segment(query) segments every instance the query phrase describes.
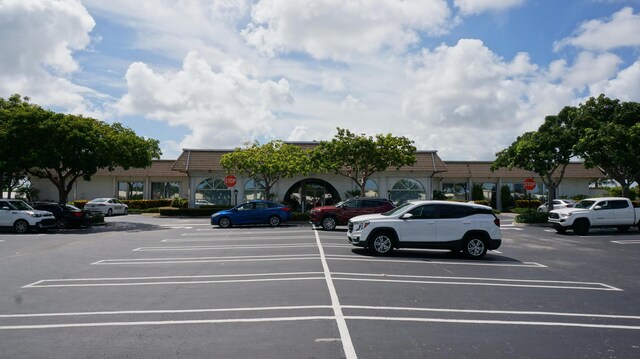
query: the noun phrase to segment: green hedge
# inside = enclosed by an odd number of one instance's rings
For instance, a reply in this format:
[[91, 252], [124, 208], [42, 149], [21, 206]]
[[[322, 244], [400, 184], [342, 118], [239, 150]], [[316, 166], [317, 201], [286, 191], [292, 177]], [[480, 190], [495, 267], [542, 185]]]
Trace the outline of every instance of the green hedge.
[[548, 219], [548, 214], [545, 212], [529, 211], [531, 212], [525, 212], [516, 216], [515, 221], [519, 223], [523, 223], [538, 224], [547, 223]]
[[539, 207], [543, 203], [539, 200], [516, 200], [516, 207], [519, 208], [535, 208]]

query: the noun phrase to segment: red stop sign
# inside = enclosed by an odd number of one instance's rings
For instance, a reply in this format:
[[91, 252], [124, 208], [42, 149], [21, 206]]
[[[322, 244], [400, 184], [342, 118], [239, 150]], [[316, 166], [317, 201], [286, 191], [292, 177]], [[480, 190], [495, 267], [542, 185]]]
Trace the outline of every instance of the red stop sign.
[[526, 178], [524, 181], [524, 186], [525, 190], [531, 191], [536, 187], [536, 183], [534, 179], [535, 178]]
[[236, 177], [232, 175], [229, 175], [224, 178], [224, 182], [225, 184], [228, 188], [233, 187], [236, 185], [237, 181]]

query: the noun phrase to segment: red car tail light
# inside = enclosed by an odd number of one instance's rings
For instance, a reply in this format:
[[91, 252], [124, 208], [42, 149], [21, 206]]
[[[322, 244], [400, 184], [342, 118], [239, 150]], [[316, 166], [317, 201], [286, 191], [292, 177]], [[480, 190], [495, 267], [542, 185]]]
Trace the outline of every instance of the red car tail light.
[[499, 227], [500, 227], [500, 219], [496, 217], [494, 220], [494, 224]]

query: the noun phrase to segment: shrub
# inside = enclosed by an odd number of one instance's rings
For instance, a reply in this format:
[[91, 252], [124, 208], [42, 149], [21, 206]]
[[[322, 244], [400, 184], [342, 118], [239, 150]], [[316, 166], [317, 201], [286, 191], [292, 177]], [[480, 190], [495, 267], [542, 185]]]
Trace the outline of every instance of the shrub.
[[446, 200], [447, 198], [444, 192], [443, 191], [435, 190], [433, 192], [433, 200]]
[[174, 208], [187, 208], [188, 206], [188, 200], [186, 199], [177, 197], [172, 200], [170, 206]]
[[[622, 197], [622, 187], [618, 186], [619, 187], [614, 187], [609, 189], [609, 195], [613, 197]], [[638, 196], [637, 188], [629, 188], [629, 192], [628, 197], [631, 200], [635, 200]]]
[[510, 187], [507, 185], [503, 185], [501, 188], [501, 200], [502, 210], [506, 210], [513, 207], [513, 199]]
[[543, 203], [539, 200], [517, 200], [516, 203], [516, 207], [519, 208], [536, 208], [538, 207]]
[[548, 218], [548, 214], [546, 212], [528, 211], [518, 215], [515, 217], [515, 221], [519, 223], [525, 223], [536, 224], [547, 223]]

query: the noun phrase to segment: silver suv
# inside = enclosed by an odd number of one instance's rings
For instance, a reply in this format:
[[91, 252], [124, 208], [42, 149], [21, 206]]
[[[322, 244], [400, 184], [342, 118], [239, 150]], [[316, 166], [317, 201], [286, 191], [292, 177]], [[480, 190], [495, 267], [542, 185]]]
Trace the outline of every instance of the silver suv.
[[456, 252], [462, 251], [467, 258], [480, 259], [486, 254], [487, 250], [494, 250], [500, 247], [501, 241], [500, 221], [492, 212], [491, 207], [469, 203], [462, 203], [446, 201], [417, 201], [404, 204], [388, 212], [382, 214], [366, 215], [354, 217], [349, 221], [347, 235], [349, 242], [356, 246], [367, 248], [374, 254], [381, 255], [389, 254], [394, 248], [404, 248], [446, 249]]
[[40, 230], [56, 227], [56, 219], [52, 213], [48, 211], [35, 210], [20, 199], [0, 199], [0, 227], [13, 227], [17, 233], [25, 233], [34, 228]]

